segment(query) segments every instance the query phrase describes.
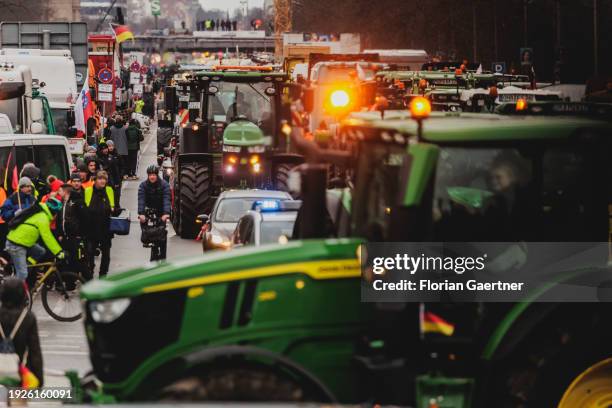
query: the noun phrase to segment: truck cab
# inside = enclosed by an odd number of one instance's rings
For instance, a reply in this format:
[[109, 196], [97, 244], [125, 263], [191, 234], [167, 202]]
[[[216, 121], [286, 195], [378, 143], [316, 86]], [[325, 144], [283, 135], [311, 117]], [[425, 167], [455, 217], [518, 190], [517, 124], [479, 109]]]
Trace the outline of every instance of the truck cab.
[[49, 104], [47, 98], [39, 92], [39, 85], [37, 81], [33, 81], [31, 71], [29, 67], [22, 65], [15, 67], [12, 63], [0, 63], [0, 113], [6, 114], [9, 118], [11, 123], [14, 127], [14, 133], [55, 134], [55, 128]]

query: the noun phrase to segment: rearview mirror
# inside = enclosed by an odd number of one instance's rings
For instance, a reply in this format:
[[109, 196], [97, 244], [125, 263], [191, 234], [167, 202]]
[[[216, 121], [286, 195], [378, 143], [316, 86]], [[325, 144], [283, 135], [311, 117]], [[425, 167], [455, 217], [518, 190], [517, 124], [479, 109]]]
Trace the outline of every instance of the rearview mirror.
[[32, 134], [39, 134], [43, 133], [44, 128], [42, 124], [38, 122], [33, 122], [31, 125], [30, 129]]
[[205, 223], [208, 222], [209, 218], [209, 215], [207, 214], [199, 214], [196, 219], [201, 223]]

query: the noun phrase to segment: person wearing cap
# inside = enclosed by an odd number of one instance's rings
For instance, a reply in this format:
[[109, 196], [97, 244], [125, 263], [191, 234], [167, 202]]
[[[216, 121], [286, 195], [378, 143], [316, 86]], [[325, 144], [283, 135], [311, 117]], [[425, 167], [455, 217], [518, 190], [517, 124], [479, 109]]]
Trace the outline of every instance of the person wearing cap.
[[34, 196], [34, 186], [31, 180], [27, 177], [23, 177], [19, 180], [18, 191], [15, 192], [4, 201], [4, 203], [0, 209], [0, 214], [5, 222], [9, 222], [14, 217], [18, 211], [23, 210], [30, 207], [36, 200]]
[[39, 386], [43, 386], [43, 360], [38, 332], [36, 316], [32, 311], [27, 309], [27, 304], [26, 287], [23, 281], [15, 277], [9, 277], [4, 280], [0, 290], [0, 324], [5, 335], [8, 337], [20, 320], [21, 320], [12, 342], [19, 359], [36, 377], [39, 381]]
[[52, 197], [45, 203], [41, 203], [40, 206], [42, 210], [27, 218], [15, 228], [10, 230], [7, 236], [6, 249], [11, 256], [15, 270], [16, 276], [25, 281], [28, 277], [27, 260], [28, 255], [38, 260], [46, 254], [46, 249], [37, 243], [40, 238], [47, 248], [57, 259], [64, 259], [64, 252], [51, 231], [51, 223], [55, 215], [61, 211], [62, 207], [62, 203], [56, 197]]
[[115, 200], [113, 188], [108, 185], [108, 177], [107, 173], [103, 171], [99, 171], [97, 175], [93, 186], [85, 188], [84, 193], [84, 210], [85, 218], [88, 222], [87, 227], [84, 232], [86, 241], [89, 266], [89, 273], [92, 278], [94, 274], [96, 252], [99, 249], [101, 253], [101, 259], [99, 275], [101, 277], [105, 276], [108, 272], [110, 261], [110, 252], [112, 236], [110, 232], [110, 218], [115, 208]]

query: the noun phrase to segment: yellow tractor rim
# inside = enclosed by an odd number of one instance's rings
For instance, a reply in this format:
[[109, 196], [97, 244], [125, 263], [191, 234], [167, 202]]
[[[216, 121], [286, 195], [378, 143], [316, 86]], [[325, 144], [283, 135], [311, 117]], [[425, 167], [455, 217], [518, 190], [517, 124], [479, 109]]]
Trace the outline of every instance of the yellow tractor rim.
[[557, 408], [574, 408], [578, 407], [585, 408], [607, 408], [612, 406], [612, 358], [608, 358], [593, 365], [576, 377], [565, 392]]

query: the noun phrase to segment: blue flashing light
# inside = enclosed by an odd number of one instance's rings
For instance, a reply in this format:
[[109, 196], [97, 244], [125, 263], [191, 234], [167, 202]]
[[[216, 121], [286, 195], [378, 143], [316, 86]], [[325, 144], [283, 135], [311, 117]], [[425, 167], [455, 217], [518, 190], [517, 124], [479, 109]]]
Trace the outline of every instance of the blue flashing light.
[[254, 210], [258, 209], [263, 212], [268, 212], [279, 211], [280, 209], [280, 201], [276, 200], [261, 200], [259, 201], [254, 201], [252, 209]]

